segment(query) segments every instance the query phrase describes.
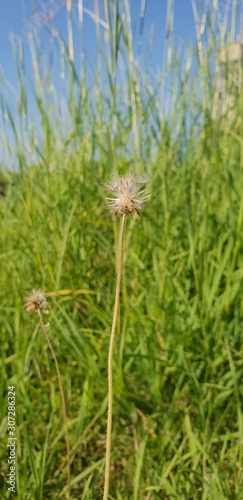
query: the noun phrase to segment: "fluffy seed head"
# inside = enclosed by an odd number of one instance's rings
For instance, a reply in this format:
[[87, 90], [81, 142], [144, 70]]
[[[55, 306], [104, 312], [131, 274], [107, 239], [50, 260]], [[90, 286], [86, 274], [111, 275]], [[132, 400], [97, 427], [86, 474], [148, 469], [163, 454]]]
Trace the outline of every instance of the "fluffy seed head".
[[24, 300], [25, 302], [25, 308], [27, 312], [33, 312], [38, 313], [38, 311], [42, 312], [44, 314], [48, 314], [50, 306], [46, 299], [45, 294], [43, 291], [33, 289], [32, 292], [27, 295]]
[[106, 189], [114, 196], [106, 199], [108, 199], [109, 203], [108, 207], [112, 215], [127, 215], [131, 214], [135, 211], [139, 214], [143, 210], [144, 204], [149, 195], [143, 195], [145, 190], [144, 186], [147, 181], [143, 179], [137, 179], [130, 175], [124, 176], [115, 176], [112, 181], [105, 184]]

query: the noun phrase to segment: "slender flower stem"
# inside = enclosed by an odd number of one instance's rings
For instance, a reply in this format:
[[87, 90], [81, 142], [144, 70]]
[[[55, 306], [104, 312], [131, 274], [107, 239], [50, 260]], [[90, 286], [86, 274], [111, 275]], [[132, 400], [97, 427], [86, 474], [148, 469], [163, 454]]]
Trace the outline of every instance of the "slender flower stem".
[[108, 500], [109, 489], [110, 469], [111, 442], [112, 422], [113, 400], [113, 381], [112, 366], [115, 335], [117, 320], [119, 305], [120, 290], [122, 270], [123, 260], [124, 238], [124, 232], [126, 216], [125, 212], [122, 216], [122, 220], [120, 238], [120, 249], [118, 265], [117, 279], [116, 283], [115, 300], [113, 318], [110, 340], [108, 360], [108, 413], [107, 424], [106, 447], [105, 472], [105, 479], [103, 500]]
[[42, 314], [39, 308], [37, 312], [39, 317], [41, 327], [43, 330], [49, 347], [54, 361], [58, 379], [61, 396], [62, 404], [63, 418], [65, 430], [66, 447], [67, 455], [67, 499], [70, 499], [71, 484], [70, 465], [70, 447], [69, 440], [68, 427], [67, 420], [66, 405], [61, 376], [57, 359], [50, 340], [47, 330], [47, 328], [43, 320]]

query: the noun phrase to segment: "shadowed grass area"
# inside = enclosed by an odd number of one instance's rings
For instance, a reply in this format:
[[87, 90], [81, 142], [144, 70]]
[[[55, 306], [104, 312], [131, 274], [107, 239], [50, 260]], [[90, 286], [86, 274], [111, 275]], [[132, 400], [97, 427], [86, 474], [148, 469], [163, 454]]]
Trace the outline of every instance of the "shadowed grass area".
[[[107, 407], [107, 359], [116, 277], [116, 253], [120, 220], [112, 220], [106, 209], [104, 181], [110, 180], [114, 171], [148, 175], [150, 196], [142, 218], [135, 217], [127, 221], [120, 311], [114, 354], [114, 406], [110, 498], [126, 500], [178, 499], [241, 500], [243, 487], [242, 458], [243, 426], [242, 402], [243, 250], [242, 229], [243, 207], [242, 188], [243, 151], [242, 92], [236, 97], [231, 110], [212, 120], [213, 98], [213, 75], [209, 64], [201, 67], [195, 56], [189, 80], [184, 79], [184, 69], [178, 65], [170, 116], [161, 115], [156, 92], [138, 71], [133, 59], [128, 15], [124, 24], [116, 1], [112, 10], [109, 2], [105, 2], [108, 25], [114, 36], [107, 41], [110, 52], [103, 54], [101, 40], [98, 44], [99, 64], [107, 70], [109, 100], [101, 93], [91, 94], [84, 75], [79, 83], [70, 58], [65, 59], [70, 86], [68, 119], [72, 125], [66, 135], [54, 125], [61, 117], [48, 107], [49, 97], [36, 82], [36, 100], [41, 126], [42, 144], [32, 146], [39, 159], [27, 168], [28, 156], [22, 148], [24, 108], [20, 108], [19, 123], [14, 122], [19, 169], [17, 173], [4, 172], [4, 196], [0, 198], [1, 324], [0, 428], [2, 437], [7, 433], [7, 391], [9, 386], [16, 386], [17, 487], [19, 500], [66, 498], [66, 448], [60, 396], [55, 368], [38, 321], [24, 312], [23, 301], [26, 292], [34, 288], [44, 289], [51, 305], [49, 333], [62, 376], [67, 407], [71, 454], [71, 490], [73, 499], [101, 499], [103, 494]], [[9, 470], [6, 442], [3, 437], [0, 452], [1, 468], [0, 485], [3, 500], [10, 498], [5, 481]], [[126, 88], [120, 101], [116, 84], [118, 51], [123, 53]], [[26, 75], [20, 58], [19, 83]], [[103, 91], [97, 71], [95, 89]], [[25, 88], [22, 84], [22, 106], [26, 101]], [[28, 122], [25, 131], [31, 141], [31, 128]]]

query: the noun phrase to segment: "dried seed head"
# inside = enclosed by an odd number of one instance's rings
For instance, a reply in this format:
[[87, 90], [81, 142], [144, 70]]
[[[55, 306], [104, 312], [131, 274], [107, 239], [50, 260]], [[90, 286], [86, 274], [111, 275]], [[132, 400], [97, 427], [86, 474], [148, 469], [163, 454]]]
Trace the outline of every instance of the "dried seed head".
[[143, 210], [144, 204], [149, 195], [143, 195], [145, 190], [144, 186], [147, 181], [143, 179], [137, 179], [130, 175], [125, 176], [115, 176], [113, 180], [105, 184], [106, 189], [114, 196], [110, 198], [107, 198], [109, 202], [108, 208], [109, 208], [112, 215], [127, 215], [132, 214], [135, 210], [138, 214]]
[[24, 300], [25, 302], [25, 308], [27, 312], [33, 312], [38, 313], [38, 310], [39, 311], [44, 314], [48, 314], [50, 306], [46, 299], [45, 294], [43, 291], [33, 289], [32, 292], [27, 295]]

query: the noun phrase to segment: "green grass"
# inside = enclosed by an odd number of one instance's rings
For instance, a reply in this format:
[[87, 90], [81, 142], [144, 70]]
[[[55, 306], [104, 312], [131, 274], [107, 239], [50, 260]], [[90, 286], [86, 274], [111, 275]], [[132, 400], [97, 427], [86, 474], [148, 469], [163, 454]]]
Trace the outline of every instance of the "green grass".
[[[9, 498], [5, 482], [8, 471], [6, 439], [7, 421], [7, 387], [16, 385], [17, 484], [19, 500], [64, 498], [66, 483], [65, 439], [59, 390], [54, 364], [38, 322], [23, 310], [23, 297], [32, 287], [44, 289], [51, 304], [49, 333], [59, 362], [67, 404], [71, 453], [72, 499], [102, 499], [104, 469], [107, 397], [107, 357], [115, 288], [116, 253], [119, 221], [111, 218], [107, 210], [103, 182], [110, 179], [115, 171], [142, 173], [148, 175], [151, 197], [141, 218], [135, 217], [127, 221], [120, 312], [114, 362], [114, 416], [110, 499], [166, 499], [241, 500], [243, 487], [242, 339], [243, 315], [243, 241], [242, 237], [243, 187], [242, 94], [235, 102], [233, 112], [212, 120], [212, 99], [209, 88], [212, 77], [208, 66], [201, 66], [195, 59], [190, 83], [175, 80], [170, 118], [161, 118], [158, 99], [133, 64], [129, 25], [123, 25], [118, 15], [105, 57], [99, 44], [99, 63], [108, 73], [107, 99], [99, 93], [96, 102], [86, 81], [78, 82], [72, 64], [66, 60], [70, 89], [68, 118], [71, 126], [64, 135], [46, 97], [36, 84], [36, 99], [41, 125], [42, 143], [33, 147], [39, 159], [32, 168], [25, 167], [29, 160], [22, 143], [24, 112], [22, 108], [15, 123], [19, 173], [4, 172], [6, 195], [0, 199], [1, 319], [0, 401], [1, 461], [0, 489], [3, 500]], [[117, 52], [123, 48], [126, 89], [121, 99], [115, 84], [117, 72]], [[19, 69], [19, 83], [25, 76], [24, 63]], [[31, 141], [31, 119], [24, 130]], [[27, 99], [22, 85], [22, 104]], [[97, 73], [96, 90], [101, 89]], [[106, 18], [111, 23], [112, 11]]]

